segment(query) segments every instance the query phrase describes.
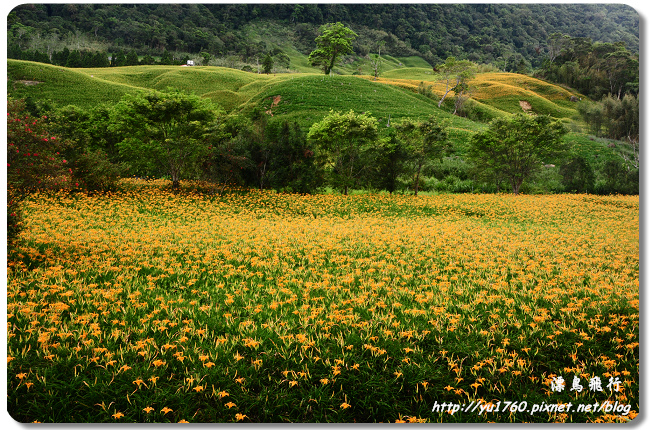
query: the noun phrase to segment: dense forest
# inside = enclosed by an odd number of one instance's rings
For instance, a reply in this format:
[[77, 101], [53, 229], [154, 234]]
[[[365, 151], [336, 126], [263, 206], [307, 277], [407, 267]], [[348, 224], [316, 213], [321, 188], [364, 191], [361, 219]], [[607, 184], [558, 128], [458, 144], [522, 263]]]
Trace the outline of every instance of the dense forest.
[[[558, 161], [562, 171], [537, 188], [552, 192], [638, 193], [639, 105], [639, 16], [631, 7], [616, 5], [561, 5], [301, 4], [208, 4], [27, 4], [16, 7], [8, 16], [8, 57], [74, 68], [183, 63], [190, 58], [203, 58], [203, 65], [215, 65], [215, 59], [228, 58], [232, 67], [248, 71], [267, 60], [287, 64], [314, 51], [317, 38], [325, 23], [342, 22], [356, 34], [349, 57], [368, 58], [376, 54], [398, 58], [419, 57], [439, 75], [452, 60], [496, 70], [526, 74], [567, 86], [588, 98], [575, 109], [592, 136], [623, 141], [633, 149], [622, 160], [598, 160], [597, 176], [581, 155]], [[358, 170], [359, 175], [327, 179], [314, 154], [313, 139], [295, 123], [269, 120], [263, 110], [257, 109], [245, 115], [218, 115], [218, 121], [201, 132], [213, 139], [181, 169], [190, 177], [224, 183], [231, 180], [249, 186], [310, 193], [325, 185], [346, 189], [355, 187], [390, 190], [419, 189], [421, 163], [415, 173], [403, 166], [414, 166], [413, 154], [427, 152], [405, 144], [410, 140], [426, 141], [425, 122], [411, 126], [412, 130], [390, 135], [364, 153], [353, 153], [354, 162], [335, 172]], [[134, 126], [144, 121], [119, 110], [132, 101], [126, 98], [116, 106], [97, 106], [88, 111], [74, 106], [48, 110], [46, 101], [29, 98], [16, 106], [16, 119], [26, 114], [47, 117], [52, 132], [67, 138], [74, 147], [60, 150], [75, 167], [75, 176], [89, 188], [103, 188], [125, 171], [138, 176], [179, 176], [168, 166], [156, 165], [130, 146]], [[436, 180], [437, 191], [469, 192], [502, 190], [501, 177], [482, 177], [454, 153], [422, 172]], [[158, 95], [170, 103], [182, 96]], [[148, 129], [139, 139], [145, 141], [151, 136]], [[328, 147], [321, 154], [342, 152]], [[458, 92], [460, 81], [447, 91]], [[124, 117], [136, 118], [125, 126]]]
[[380, 50], [392, 56], [421, 56], [433, 66], [452, 56], [480, 63], [491, 63], [506, 71], [529, 72], [543, 67], [558, 46], [554, 33], [589, 43], [619, 44], [632, 55], [639, 55], [639, 16], [632, 8], [622, 5], [589, 5], [431, 4], [229, 4], [25, 4], [15, 8], [8, 16], [8, 52], [10, 58], [22, 58], [26, 55], [40, 55], [42, 61], [55, 62], [54, 54], [65, 49], [94, 51], [103, 50], [109, 53], [136, 51], [139, 56], [160, 57], [166, 52], [185, 53], [205, 52], [213, 56], [237, 55], [244, 61], [252, 61], [274, 48], [271, 41], [251, 41], [246, 27], [258, 23], [280, 23], [286, 32], [284, 41], [291, 44], [306, 55], [314, 48], [314, 39], [321, 24], [340, 21], [352, 28], [359, 36], [355, 42], [355, 54], [362, 56]]

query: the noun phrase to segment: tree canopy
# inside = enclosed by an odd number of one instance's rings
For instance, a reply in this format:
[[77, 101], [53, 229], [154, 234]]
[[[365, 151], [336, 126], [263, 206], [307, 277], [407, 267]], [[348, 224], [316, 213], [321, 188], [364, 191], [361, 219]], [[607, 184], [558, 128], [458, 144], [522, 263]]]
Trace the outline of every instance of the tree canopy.
[[567, 147], [562, 138], [567, 131], [563, 124], [558, 121], [554, 121], [548, 116], [532, 116], [525, 114], [518, 114], [510, 118], [500, 118], [493, 120], [486, 131], [474, 135], [470, 142], [468, 156], [478, 169], [491, 175], [498, 180], [505, 179], [511, 184], [513, 193], [518, 194], [523, 181], [542, 168], [544, 164], [566, 151]]
[[131, 156], [127, 158], [153, 164], [171, 177], [173, 184], [173, 188], [177, 188], [186, 168], [199, 156], [207, 151], [208, 144], [204, 141], [218, 110], [209, 101], [194, 95], [185, 94], [179, 91], [163, 92], [155, 92], [134, 96], [128, 95], [112, 109], [112, 130], [119, 133], [123, 138], [118, 145], [120, 152]]
[[345, 113], [332, 111], [326, 117], [312, 125], [306, 137], [315, 143], [326, 158], [325, 162], [331, 175], [333, 184], [342, 189], [346, 195], [349, 189], [355, 185], [357, 178], [370, 166], [363, 160], [370, 144], [378, 137], [377, 120], [368, 113], [357, 114], [352, 111]]
[[330, 23], [320, 27], [320, 35], [315, 39], [317, 46], [315, 50], [311, 52], [308, 59], [311, 66], [320, 67], [325, 74], [329, 74], [341, 56], [353, 52], [352, 43], [357, 35], [356, 33], [339, 22], [334, 24]]

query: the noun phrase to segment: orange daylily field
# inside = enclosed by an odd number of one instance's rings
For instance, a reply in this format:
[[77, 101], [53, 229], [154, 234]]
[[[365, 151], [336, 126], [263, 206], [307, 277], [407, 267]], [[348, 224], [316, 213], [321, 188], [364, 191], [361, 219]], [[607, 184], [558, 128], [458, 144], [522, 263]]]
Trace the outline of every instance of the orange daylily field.
[[[55, 193], [32, 196], [25, 205], [25, 228], [19, 244], [9, 252], [7, 283], [8, 343], [8, 411], [18, 422], [619, 422], [633, 419], [639, 412], [639, 196], [528, 195], [301, 195], [239, 190], [216, 195], [185, 190], [174, 195], [161, 182], [126, 181], [130, 191], [94, 195]], [[451, 405], [480, 407], [452, 412]], [[598, 403], [601, 411], [587, 411], [585, 405]], [[548, 407], [571, 403], [573, 408]], [[603, 381], [600, 391], [592, 381]]]

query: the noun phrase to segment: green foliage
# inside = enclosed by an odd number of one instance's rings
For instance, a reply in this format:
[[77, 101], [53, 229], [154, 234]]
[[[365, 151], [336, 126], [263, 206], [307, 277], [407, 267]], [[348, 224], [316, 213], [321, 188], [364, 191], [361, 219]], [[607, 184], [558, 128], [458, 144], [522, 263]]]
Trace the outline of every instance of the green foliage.
[[621, 98], [614, 97], [610, 93], [608, 96], [604, 96], [600, 102], [593, 102], [585, 101], [578, 104], [578, 111], [582, 119], [587, 125], [590, 132], [595, 135], [605, 137], [612, 139], [620, 139], [638, 143], [639, 137], [639, 101], [637, 97], [631, 94], [627, 94]]
[[267, 53], [263, 60], [262, 65], [263, 70], [265, 74], [270, 74], [273, 68], [274, 64], [274, 62], [272, 56], [268, 53]]
[[593, 192], [595, 183], [595, 175], [592, 167], [585, 158], [579, 155], [574, 155], [564, 164], [560, 168], [559, 172], [562, 177], [562, 182], [566, 192], [584, 193]]
[[361, 175], [368, 172], [369, 166], [367, 158], [370, 147], [378, 137], [377, 120], [368, 113], [357, 114], [352, 111], [345, 113], [330, 111], [329, 115], [322, 120], [313, 124], [309, 130], [307, 137], [316, 144], [320, 154], [323, 158], [330, 174], [332, 183], [335, 187], [343, 189], [344, 196], [348, 194], [348, 190], [356, 185]]
[[271, 167], [273, 174], [270, 180], [271, 186], [279, 191], [303, 193], [313, 193], [321, 186], [323, 179], [323, 174], [316, 162], [314, 150], [309, 145], [305, 134], [298, 123], [285, 120], [269, 122], [267, 139], [272, 142], [274, 153]]
[[[444, 93], [437, 106], [441, 106], [449, 92], [454, 92], [458, 98], [462, 97], [463, 93], [467, 91], [469, 87], [467, 82], [476, 75], [477, 65], [467, 60], [459, 60], [452, 56], [447, 58], [444, 63], [433, 69], [439, 74], [438, 79], [445, 83], [446, 88]], [[454, 113], [456, 113], [456, 108]]]
[[427, 121], [419, 123], [415, 123], [409, 120], [404, 121], [396, 125], [397, 134], [404, 143], [408, 156], [409, 161], [412, 166], [411, 171], [414, 175], [413, 189], [416, 196], [417, 196], [420, 184], [420, 177], [422, 169], [426, 164], [432, 161], [441, 159], [447, 147], [447, 143], [448, 135], [446, 129], [449, 125], [448, 122], [441, 124], [437, 122], [435, 118], [431, 117]]
[[7, 232], [8, 242], [12, 243], [17, 237], [22, 227], [21, 204], [27, 195], [36, 191], [43, 190], [67, 188], [71, 187], [70, 172], [67, 160], [60, 154], [67, 144], [58, 137], [52, 134], [46, 117], [34, 118], [26, 112], [24, 101], [8, 99], [7, 104], [7, 177]]
[[[466, 5], [462, 7], [452, 4], [318, 4], [308, 5], [297, 16], [294, 11], [295, 5], [273, 4], [142, 4], [136, 5], [108, 4], [76, 5], [73, 9], [64, 4], [18, 5], [9, 15], [7, 29], [8, 53], [39, 53], [47, 58], [48, 48], [60, 52], [64, 47], [103, 50], [118, 46], [156, 57], [182, 51], [195, 54], [205, 50], [217, 57], [231, 54], [251, 59], [261, 55], [268, 50], [265, 39], [251, 37], [250, 30], [253, 26], [267, 25], [284, 28], [284, 41], [291, 40], [298, 50], [307, 54], [312, 50], [316, 29], [325, 22], [341, 22], [354, 23], [359, 42], [356, 53], [361, 56], [377, 51], [377, 44], [384, 42], [380, 54], [406, 58], [418, 56], [417, 64], [437, 64], [449, 56], [465, 56], [478, 63], [499, 63], [501, 70], [515, 71], [523, 58], [533, 68], [541, 67], [549, 42], [549, 35], [557, 32], [607, 43], [623, 41], [631, 52], [639, 52], [639, 17], [635, 10], [626, 5], [578, 4], [532, 4]], [[406, 60], [403, 65], [412, 66], [416, 64]]]
[[610, 159], [605, 162], [602, 168], [602, 175], [604, 179], [596, 183], [596, 192], [600, 194], [639, 194], [639, 170], [626, 166], [620, 159]]
[[371, 181], [377, 189], [387, 190], [391, 194], [398, 190], [401, 184], [399, 178], [408, 172], [408, 163], [409, 152], [403, 140], [398, 137], [396, 129], [394, 127], [390, 129], [387, 137], [378, 141], [374, 148], [375, 162], [375, 172]]
[[111, 163], [106, 153], [101, 150], [93, 150], [80, 154], [74, 162], [72, 170], [74, 178], [82, 189], [92, 192], [97, 192], [114, 191], [118, 189], [118, 181], [127, 171], [126, 166], [118, 164]]
[[209, 101], [193, 95], [188, 95], [178, 91], [164, 93], [160, 92], [151, 92], [145, 95], [135, 96], [128, 96], [115, 106], [111, 114], [112, 130], [124, 137], [118, 144], [120, 153], [139, 162], [152, 163], [171, 177], [174, 188], [178, 188], [181, 178], [207, 150], [205, 139], [211, 124], [217, 113], [216, 108]]
[[547, 116], [531, 116], [524, 114], [519, 114], [509, 118], [493, 119], [488, 130], [474, 135], [470, 143], [468, 157], [480, 171], [487, 173], [498, 181], [501, 177], [509, 182], [514, 194], [518, 194], [523, 181], [539, 170], [551, 157], [555, 157], [568, 149], [561, 139], [567, 130], [559, 121], [553, 121]]
[[206, 180], [215, 185], [220, 193], [229, 185], [239, 185], [243, 183], [242, 173], [244, 169], [250, 167], [250, 157], [247, 151], [247, 144], [241, 137], [243, 132], [250, 124], [241, 116], [228, 115], [219, 117], [213, 124], [207, 137], [208, 148], [206, 153], [199, 160], [200, 178]]
[[619, 100], [626, 94], [638, 94], [639, 88], [639, 58], [638, 54], [628, 51], [623, 42], [609, 43], [594, 43], [591, 39], [583, 37], [572, 37], [558, 33], [554, 33], [549, 38], [549, 50], [548, 57], [542, 69], [542, 76], [551, 81], [570, 86], [594, 99], [600, 99], [608, 94], [614, 95]]
[[320, 67], [327, 76], [341, 57], [353, 51], [352, 44], [357, 35], [356, 33], [339, 22], [326, 24], [320, 27], [320, 34], [315, 40], [317, 48], [309, 54], [309, 63], [313, 66]]

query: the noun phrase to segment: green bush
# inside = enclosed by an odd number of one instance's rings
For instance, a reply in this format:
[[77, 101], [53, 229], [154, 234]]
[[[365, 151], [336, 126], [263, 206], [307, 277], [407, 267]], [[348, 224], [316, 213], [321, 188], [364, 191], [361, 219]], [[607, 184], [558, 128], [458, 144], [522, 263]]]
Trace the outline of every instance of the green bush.
[[118, 182], [121, 175], [124, 171], [125, 167], [121, 165], [117, 165], [110, 162], [106, 153], [100, 149], [95, 151], [89, 151], [82, 154], [78, 157], [74, 164], [73, 171], [74, 178], [82, 189], [89, 191], [115, 191], [118, 187]]
[[70, 170], [66, 160], [60, 155], [65, 145], [55, 136], [51, 135], [47, 117], [33, 117], [28, 112], [24, 100], [16, 100], [8, 99], [7, 104], [7, 225], [8, 244], [13, 243], [21, 229], [21, 203], [30, 193], [41, 190], [65, 188], [70, 186]]

